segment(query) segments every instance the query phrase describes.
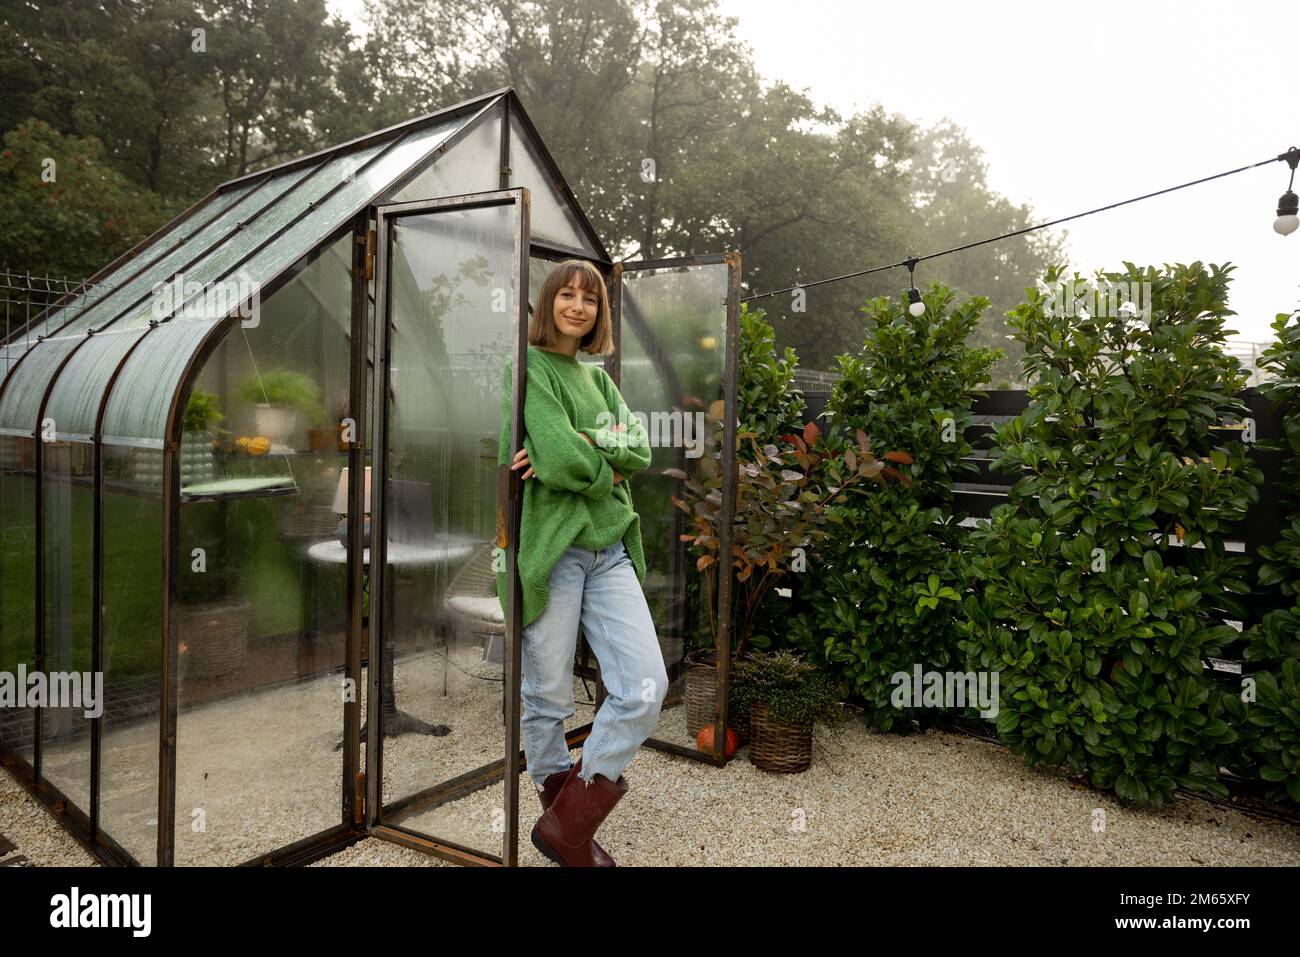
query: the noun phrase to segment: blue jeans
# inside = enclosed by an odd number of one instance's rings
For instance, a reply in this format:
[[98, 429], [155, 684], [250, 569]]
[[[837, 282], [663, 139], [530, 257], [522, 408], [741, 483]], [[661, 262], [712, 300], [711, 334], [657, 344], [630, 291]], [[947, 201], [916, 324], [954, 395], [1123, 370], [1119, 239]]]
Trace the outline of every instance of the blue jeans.
[[547, 776], [572, 767], [563, 722], [574, 715], [573, 671], [579, 623], [598, 662], [607, 694], [583, 747], [581, 777], [589, 783], [597, 772], [614, 782], [655, 728], [669, 684], [652, 617], [632, 563], [621, 540], [598, 552], [572, 544], [556, 563], [549, 577], [549, 598], [544, 611], [522, 632], [522, 731], [528, 772], [540, 791]]

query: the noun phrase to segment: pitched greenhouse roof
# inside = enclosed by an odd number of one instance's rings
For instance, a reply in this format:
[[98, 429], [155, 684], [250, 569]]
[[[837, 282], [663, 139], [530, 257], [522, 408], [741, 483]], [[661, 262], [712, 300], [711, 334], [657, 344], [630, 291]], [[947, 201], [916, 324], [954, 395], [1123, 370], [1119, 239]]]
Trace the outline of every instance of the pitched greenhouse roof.
[[[555, 248], [608, 261], [608, 255], [513, 92], [507, 87], [328, 149], [228, 181], [90, 280], [90, 292], [51, 310], [0, 348], [0, 434], [34, 436], [42, 406], [61, 437], [81, 440], [98, 433], [106, 440], [161, 445], [175, 388], [207, 338], [232, 313], [231, 302], [201, 295], [214, 287], [265, 290], [311, 251], [336, 238], [370, 203], [399, 201], [495, 189], [501, 185], [502, 124], [508, 119], [509, 183], [531, 189], [533, 237]], [[159, 296], [156, 289], [174, 289], [176, 294]], [[107, 388], [113, 389], [108, 403], [100, 402]]]

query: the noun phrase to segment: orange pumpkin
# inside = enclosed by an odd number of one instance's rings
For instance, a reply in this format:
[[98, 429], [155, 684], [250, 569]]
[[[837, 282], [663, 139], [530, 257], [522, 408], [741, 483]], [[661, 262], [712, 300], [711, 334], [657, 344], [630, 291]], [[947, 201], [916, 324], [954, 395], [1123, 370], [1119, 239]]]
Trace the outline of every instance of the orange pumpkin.
[[[714, 729], [712, 724], [703, 727], [697, 736], [697, 749], [703, 752], [712, 752], [714, 748]], [[726, 733], [725, 756], [727, 760], [731, 759], [738, 747], [739, 741], [736, 731], [728, 726]]]
[[254, 455], [264, 455], [270, 450], [271, 444], [269, 438], [262, 436], [256, 436], [251, 441], [248, 447], [250, 453]]

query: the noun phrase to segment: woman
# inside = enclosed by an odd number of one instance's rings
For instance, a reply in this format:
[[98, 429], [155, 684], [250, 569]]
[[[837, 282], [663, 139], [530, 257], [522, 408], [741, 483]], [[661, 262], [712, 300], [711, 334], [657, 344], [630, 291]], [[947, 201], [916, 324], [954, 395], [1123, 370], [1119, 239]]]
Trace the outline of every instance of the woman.
[[[644, 427], [631, 415], [613, 381], [598, 365], [578, 361], [576, 352], [605, 356], [614, 350], [608, 299], [600, 272], [584, 261], [570, 259], [554, 268], [542, 286], [529, 327], [524, 447], [511, 457], [511, 470], [522, 470], [523, 506], [517, 565], [522, 587], [522, 728], [528, 772], [536, 784], [544, 811], [532, 832], [532, 841], [547, 858], [566, 866], [615, 866], [592, 836], [628, 788], [621, 773], [656, 726], [668, 683], [655, 628], [641, 585], [646, 575], [638, 521], [626, 477], [650, 465], [651, 451]], [[598, 661], [607, 693], [577, 763], [571, 765], [563, 721], [575, 714], [572, 670], [580, 622]], [[502, 409], [501, 465], [508, 458], [511, 372], [507, 362]], [[498, 571], [498, 594], [506, 607], [506, 571]]]

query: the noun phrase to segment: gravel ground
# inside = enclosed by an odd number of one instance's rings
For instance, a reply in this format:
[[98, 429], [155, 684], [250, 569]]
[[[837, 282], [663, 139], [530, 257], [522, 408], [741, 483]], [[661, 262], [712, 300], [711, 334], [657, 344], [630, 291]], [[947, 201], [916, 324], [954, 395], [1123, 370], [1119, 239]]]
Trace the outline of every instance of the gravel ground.
[[[753, 767], [744, 748], [724, 770], [643, 748], [625, 772], [631, 788], [598, 833], [601, 843], [623, 865], [1132, 865], [1300, 866], [1300, 829], [1187, 798], [1156, 812], [1128, 809], [1057, 772], [1026, 768], [1006, 750], [980, 740], [937, 731], [902, 738], [867, 730], [859, 721], [837, 729], [817, 729], [812, 769], [800, 775], [772, 775]], [[483, 763], [485, 742], [500, 734], [498, 685], [449, 670], [449, 699], [441, 698], [441, 672], [414, 662], [398, 666], [399, 702], [427, 721], [441, 718], [454, 726], [453, 735], [397, 738], [385, 755], [390, 799], [437, 779], [430, 777], [430, 765], [455, 774]], [[265, 758], [258, 773], [273, 774], [280, 787], [316, 787], [317, 771], [300, 772], [303, 756], [336, 775], [338, 756], [332, 751], [333, 734], [302, 718], [286, 721], [284, 696], [247, 696], [239, 709], [213, 707], [210, 719], [221, 722], [225, 733], [206, 744], [204, 767], [230, 772], [228, 760], [248, 747], [231, 723], [237, 717], [251, 727], [277, 713], [273, 735], [284, 743]], [[92, 860], [8, 774], [0, 773], [0, 832], [34, 865], [93, 863]], [[224, 834], [221, 827], [200, 853], [178, 855], [223, 863], [247, 857], [245, 848], [268, 846], [268, 834], [285, 833], [290, 840], [309, 832], [293, 824], [294, 801], [267, 801], [268, 789], [250, 792], [244, 785], [205, 795], [210, 822], [222, 820], [221, 801], [253, 802], [251, 820], [265, 819], [267, 833]], [[500, 853], [499, 820], [502, 786], [489, 787], [449, 805], [419, 814], [401, 822], [411, 828]], [[456, 866], [377, 839], [367, 839], [316, 866]], [[540, 808], [522, 774], [520, 864], [555, 867], [534, 849], [527, 837]], [[308, 685], [296, 687], [294, 702], [306, 711], [336, 712], [336, 694]], [[657, 738], [684, 740], [685, 705], [664, 711]], [[592, 720], [592, 708], [580, 702], [570, 727]], [[188, 836], [177, 845], [198, 853], [199, 847]], [[458, 712], [453, 716], [442, 710], [457, 701]], [[187, 723], [192, 742], [199, 726]], [[195, 792], [179, 781], [181, 794]]]

